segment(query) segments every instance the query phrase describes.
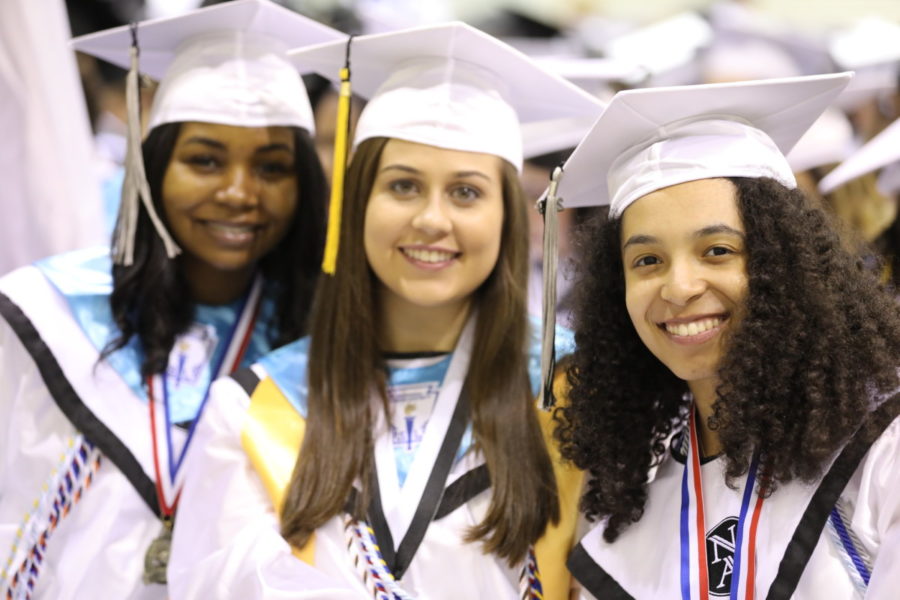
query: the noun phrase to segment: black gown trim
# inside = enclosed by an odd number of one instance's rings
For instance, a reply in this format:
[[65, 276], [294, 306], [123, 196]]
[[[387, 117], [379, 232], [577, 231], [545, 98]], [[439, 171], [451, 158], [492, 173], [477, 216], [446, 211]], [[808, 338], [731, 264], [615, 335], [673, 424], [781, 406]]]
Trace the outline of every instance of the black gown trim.
[[489, 473], [486, 464], [482, 465], [464, 474], [446, 488], [433, 520], [437, 521], [452, 513], [470, 500], [489, 489], [491, 485]]
[[571, 552], [566, 564], [570, 572], [582, 587], [590, 592], [595, 598], [605, 600], [634, 600], [608, 573], [593, 560], [580, 542]]
[[60, 410], [78, 431], [93, 444], [120, 470], [156, 517], [161, 517], [155, 483], [145, 472], [139, 462], [128, 448], [90, 409], [79, 396], [65, 375], [59, 363], [31, 321], [9, 297], [0, 292], [0, 313], [10, 326], [34, 361], [48, 391]]
[[402, 539], [396, 546], [383, 511], [378, 484], [377, 469], [372, 469], [372, 495], [368, 512], [371, 525], [385, 561], [396, 580], [401, 580], [421, 543], [430, 524], [434, 520], [444, 495], [446, 481], [452, 467], [469, 419], [467, 387], [463, 386], [447, 430], [411, 522]]
[[247, 395], [248, 397], [252, 396], [256, 388], [261, 381], [258, 375], [249, 367], [244, 367], [231, 374], [230, 377], [238, 383]]
[[861, 432], [856, 434], [844, 448], [823, 479], [810, 501], [789, 543], [767, 596], [767, 600], [787, 600], [791, 598], [818, 542], [831, 512], [847, 484], [871, 446], [892, 420], [889, 416], [897, 413], [900, 397], [896, 397], [884, 403], [870, 415], [870, 420], [881, 425], [867, 435]]

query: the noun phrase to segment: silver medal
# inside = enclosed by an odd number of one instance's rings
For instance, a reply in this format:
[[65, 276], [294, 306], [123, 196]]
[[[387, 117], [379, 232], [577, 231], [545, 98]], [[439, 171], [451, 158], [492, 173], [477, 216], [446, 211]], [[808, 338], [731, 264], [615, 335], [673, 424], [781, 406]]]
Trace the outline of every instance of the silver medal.
[[154, 583], [161, 584], [167, 584], [167, 579], [166, 570], [170, 555], [170, 551], [172, 536], [172, 527], [170, 522], [166, 521], [160, 534], [157, 538], [152, 541], [146, 552], [144, 562], [143, 583], [148, 584]]

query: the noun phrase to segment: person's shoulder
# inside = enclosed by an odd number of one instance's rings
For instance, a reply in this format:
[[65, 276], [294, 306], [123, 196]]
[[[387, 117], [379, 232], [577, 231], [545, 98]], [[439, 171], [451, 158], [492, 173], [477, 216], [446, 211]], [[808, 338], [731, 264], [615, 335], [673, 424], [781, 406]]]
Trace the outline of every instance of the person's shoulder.
[[65, 297], [83, 296], [108, 296], [112, 291], [112, 267], [109, 248], [100, 246], [77, 250], [48, 257], [35, 262], [34, 267]]
[[278, 348], [264, 355], [252, 368], [254, 372], [271, 381], [300, 414], [305, 417], [307, 402], [307, 373], [310, 338], [306, 336]]

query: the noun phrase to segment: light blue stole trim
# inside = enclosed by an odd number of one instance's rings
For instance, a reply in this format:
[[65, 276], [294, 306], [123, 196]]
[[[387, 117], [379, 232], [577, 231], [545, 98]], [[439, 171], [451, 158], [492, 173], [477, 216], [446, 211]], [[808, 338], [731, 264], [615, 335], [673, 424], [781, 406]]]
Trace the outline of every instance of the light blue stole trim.
[[[99, 353], [110, 341], [120, 334], [112, 316], [108, 300], [112, 290], [111, 262], [108, 248], [101, 247], [75, 251], [40, 260], [35, 265], [67, 301], [74, 318]], [[196, 385], [175, 385], [171, 378], [178, 375], [170, 372], [169, 408], [172, 421], [176, 423], [193, 421], [212, 378], [211, 365], [216, 364], [226, 350], [224, 342], [237, 318], [242, 298], [233, 303], [220, 306], [195, 305], [195, 323], [211, 326], [215, 329], [218, 342], [210, 358], [195, 379]], [[146, 392], [140, 372], [143, 355], [138, 338], [133, 337], [125, 346], [107, 357], [106, 361], [122, 378], [137, 397], [146, 401]], [[274, 303], [264, 295], [255, 327], [241, 366], [250, 366], [272, 349], [267, 337], [268, 327], [274, 317]]]
[[308, 414], [308, 354], [310, 338], [306, 336], [300, 339], [283, 346], [263, 356], [258, 362], [300, 416], [305, 420]]
[[[280, 348], [268, 354], [258, 361], [260, 365], [301, 417], [307, 419], [308, 409], [307, 399], [308, 393], [308, 382], [307, 375], [309, 344], [309, 337], [305, 337]], [[389, 369], [389, 383], [394, 384], [438, 380], [442, 381], [449, 363], [449, 354], [447, 359], [431, 366], [414, 369]], [[530, 330], [528, 354], [528, 369], [532, 392], [536, 397], [540, 384], [540, 362], [541, 346], [539, 320], [535, 318], [530, 318]], [[556, 355], [558, 359], [572, 352], [575, 346], [573, 332], [557, 325], [556, 332]], [[462, 439], [456, 460], [461, 459], [474, 443], [472, 428], [469, 423]]]

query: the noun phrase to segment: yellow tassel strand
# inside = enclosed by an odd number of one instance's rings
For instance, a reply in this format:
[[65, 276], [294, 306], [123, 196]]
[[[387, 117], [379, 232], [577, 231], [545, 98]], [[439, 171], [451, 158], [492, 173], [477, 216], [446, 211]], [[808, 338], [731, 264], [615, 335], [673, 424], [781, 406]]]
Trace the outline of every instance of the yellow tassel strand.
[[351, 101], [350, 71], [348, 65], [340, 70], [341, 83], [339, 92], [332, 175], [332, 182], [327, 229], [327, 234], [322, 267], [323, 272], [330, 275], [335, 274], [339, 244], [341, 219], [344, 190], [344, 182], [348, 152], [349, 124]]

